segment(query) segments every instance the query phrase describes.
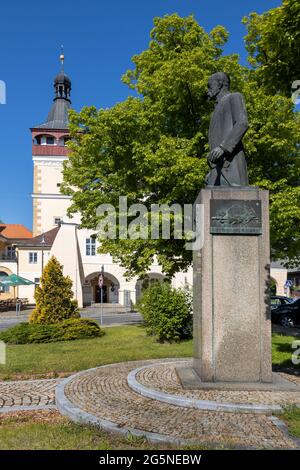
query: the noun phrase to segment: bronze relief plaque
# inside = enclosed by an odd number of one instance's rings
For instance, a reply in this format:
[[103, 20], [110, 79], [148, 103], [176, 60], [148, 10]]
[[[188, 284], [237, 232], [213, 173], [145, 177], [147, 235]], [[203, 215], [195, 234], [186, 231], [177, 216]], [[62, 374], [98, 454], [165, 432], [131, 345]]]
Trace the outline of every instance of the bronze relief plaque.
[[212, 199], [210, 202], [210, 233], [215, 234], [223, 234], [258, 235], [262, 233], [262, 222], [261, 201], [257, 200], [232, 200]]

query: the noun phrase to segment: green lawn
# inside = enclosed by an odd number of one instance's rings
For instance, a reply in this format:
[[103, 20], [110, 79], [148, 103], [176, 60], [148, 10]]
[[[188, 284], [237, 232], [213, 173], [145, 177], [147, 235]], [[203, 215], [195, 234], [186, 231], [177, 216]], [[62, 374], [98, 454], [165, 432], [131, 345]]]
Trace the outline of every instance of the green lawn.
[[282, 420], [288, 425], [290, 434], [294, 436], [295, 437], [300, 438], [300, 409], [296, 407], [291, 407], [286, 409], [284, 413], [281, 414], [277, 417]]
[[0, 365], [0, 380], [22, 379], [31, 376], [46, 376], [50, 373], [54, 376], [64, 373], [69, 373], [111, 363], [143, 359], [192, 356], [192, 341], [186, 341], [181, 343], [163, 344], [157, 343], [153, 337], [147, 336], [144, 327], [140, 326], [105, 327], [106, 334], [100, 338], [42, 344], [12, 345], [7, 346], [7, 365]]
[[294, 366], [291, 361], [291, 354], [296, 351], [292, 347], [292, 343], [295, 341], [299, 341], [299, 337], [294, 337], [277, 334], [272, 334], [272, 359], [273, 365], [279, 366], [290, 367], [296, 368], [300, 366]]
[[[105, 327], [105, 336], [98, 338], [65, 342], [60, 342], [44, 344], [16, 345], [7, 346], [7, 365], [0, 365], [0, 380], [8, 380], [35, 377], [67, 375], [69, 373], [111, 363], [144, 359], [172, 357], [183, 357], [192, 356], [192, 340], [179, 343], [157, 343], [153, 337], [147, 336], [144, 327], [140, 326]], [[292, 366], [291, 359], [291, 344], [295, 338], [273, 334], [273, 363], [277, 365]]]
[[164, 450], [171, 449], [209, 449], [209, 445], [203, 444], [181, 447], [173, 445], [163, 444], [151, 444], [142, 437], [135, 437], [131, 435], [126, 437], [120, 435], [107, 433], [92, 427], [79, 425], [59, 416], [47, 423], [47, 413], [44, 418], [46, 422], [41, 422], [23, 413], [22, 417], [13, 417], [6, 419], [2, 422], [0, 417], [0, 450], [104, 450], [130, 450], [141, 449], [145, 450], [154, 449], [160, 449]]

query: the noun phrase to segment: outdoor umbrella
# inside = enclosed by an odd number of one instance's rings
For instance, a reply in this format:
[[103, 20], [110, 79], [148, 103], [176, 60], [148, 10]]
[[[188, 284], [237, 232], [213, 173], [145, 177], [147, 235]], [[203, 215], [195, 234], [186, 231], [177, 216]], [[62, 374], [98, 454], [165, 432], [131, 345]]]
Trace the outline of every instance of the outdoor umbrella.
[[4, 276], [0, 277], [0, 285], [3, 286], [13, 286], [14, 288], [14, 299], [15, 297], [15, 287], [21, 285], [31, 285], [35, 283], [15, 274], [12, 274], [8, 276]]

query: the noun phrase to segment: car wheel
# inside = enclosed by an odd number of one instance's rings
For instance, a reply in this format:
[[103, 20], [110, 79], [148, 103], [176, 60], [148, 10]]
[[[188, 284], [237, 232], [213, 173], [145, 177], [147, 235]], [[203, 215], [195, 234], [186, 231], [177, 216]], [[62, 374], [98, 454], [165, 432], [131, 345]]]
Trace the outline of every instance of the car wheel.
[[294, 327], [294, 322], [293, 318], [289, 315], [286, 314], [281, 317], [280, 322], [281, 326], [288, 327]]

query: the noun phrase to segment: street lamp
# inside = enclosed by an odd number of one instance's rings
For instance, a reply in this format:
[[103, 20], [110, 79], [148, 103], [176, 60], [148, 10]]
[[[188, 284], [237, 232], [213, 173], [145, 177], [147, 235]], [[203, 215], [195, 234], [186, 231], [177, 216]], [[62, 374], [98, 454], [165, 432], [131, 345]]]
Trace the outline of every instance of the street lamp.
[[104, 275], [104, 265], [102, 265], [100, 275], [99, 273], [98, 281], [98, 285], [100, 289], [100, 323], [102, 326], [103, 320], [103, 293]]
[[41, 274], [43, 274], [44, 264], [44, 248], [46, 244], [45, 237], [44, 238], [44, 234], [43, 232], [41, 241], [42, 249], [42, 258], [41, 269], [42, 267], [41, 272]]

